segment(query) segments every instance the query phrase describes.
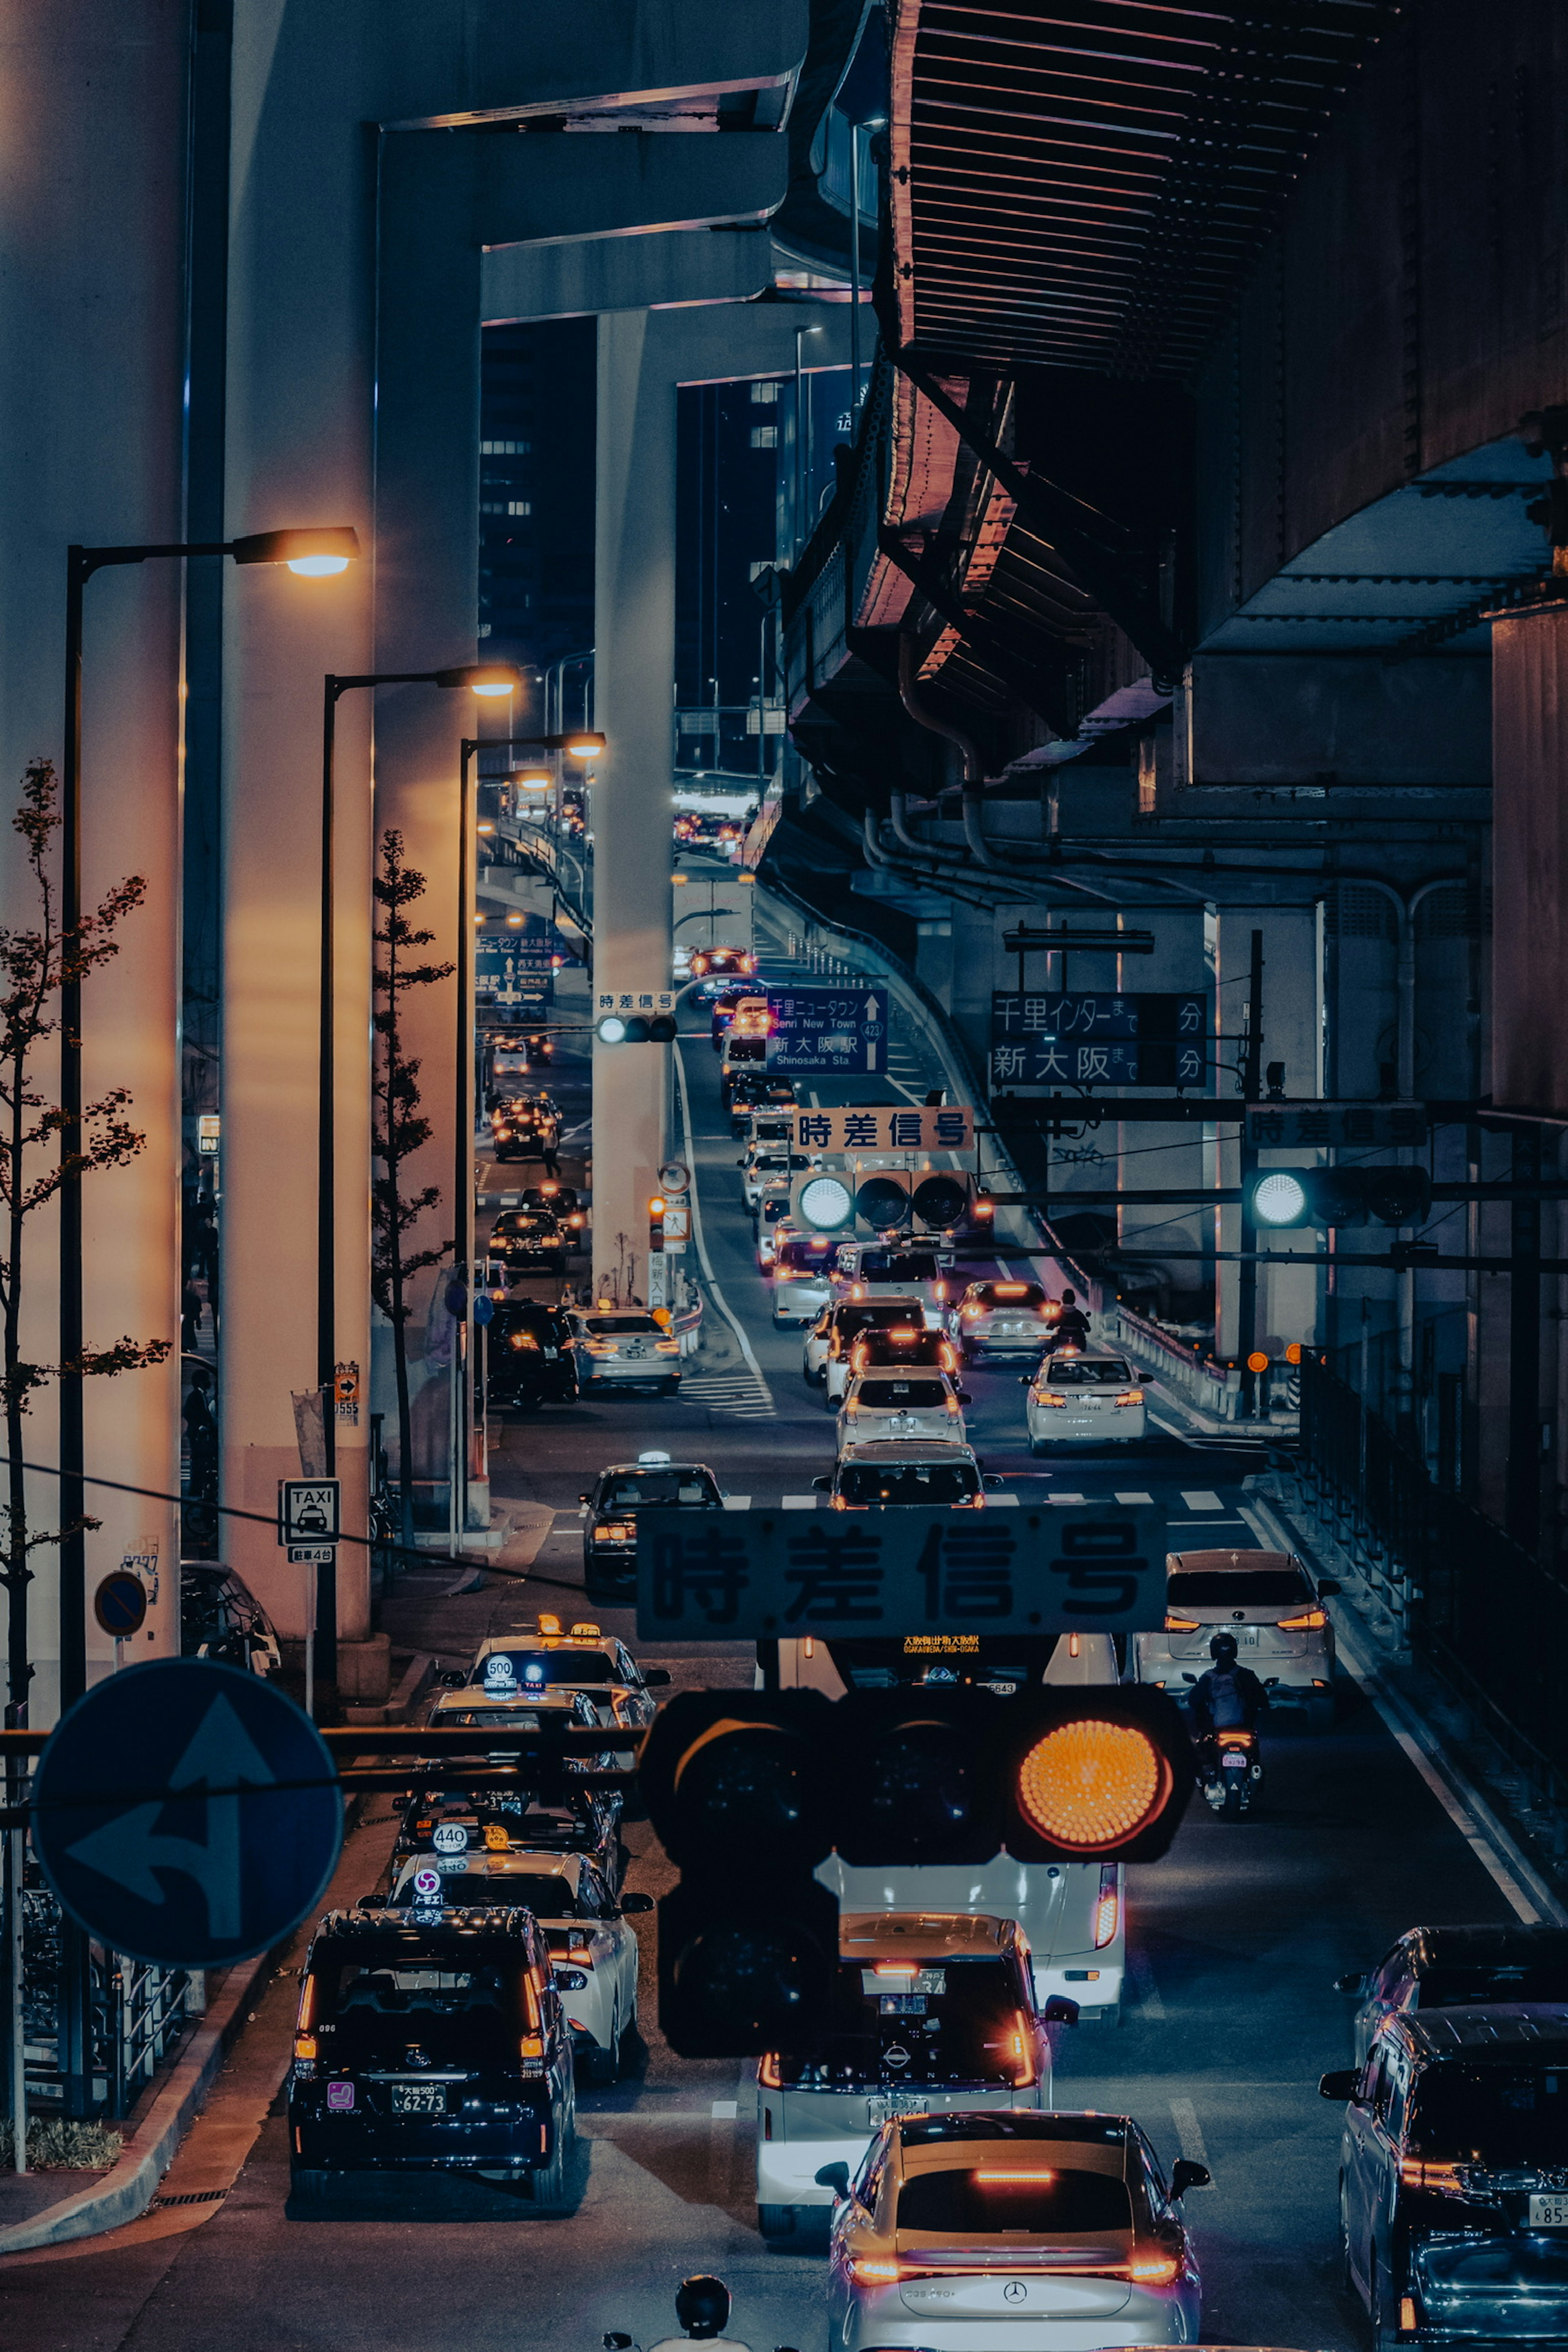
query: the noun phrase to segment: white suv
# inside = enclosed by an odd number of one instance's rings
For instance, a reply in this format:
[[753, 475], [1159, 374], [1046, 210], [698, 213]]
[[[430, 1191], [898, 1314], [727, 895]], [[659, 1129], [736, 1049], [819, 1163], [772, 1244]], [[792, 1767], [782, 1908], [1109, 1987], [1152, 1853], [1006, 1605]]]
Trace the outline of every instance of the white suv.
[[932, 1439], [942, 1442], [968, 1443], [962, 1404], [967, 1400], [945, 1372], [934, 1368], [884, 1367], [856, 1373], [849, 1381], [837, 1425], [838, 1452], [843, 1456], [868, 1441]]
[[1280, 1551], [1213, 1549], [1168, 1554], [1164, 1629], [1132, 1636], [1132, 1677], [1183, 1697], [1210, 1666], [1209, 1643], [1221, 1629], [1236, 1636], [1239, 1664], [1251, 1669], [1267, 1687], [1271, 1706], [1285, 1703], [1303, 1706], [1309, 1729], [1326, 1732], [1334, 1720], [1334, 1640], [1324, 1601], [1342, 1588], [1331, 1578], [1313, 1579], [1299, 1558]]

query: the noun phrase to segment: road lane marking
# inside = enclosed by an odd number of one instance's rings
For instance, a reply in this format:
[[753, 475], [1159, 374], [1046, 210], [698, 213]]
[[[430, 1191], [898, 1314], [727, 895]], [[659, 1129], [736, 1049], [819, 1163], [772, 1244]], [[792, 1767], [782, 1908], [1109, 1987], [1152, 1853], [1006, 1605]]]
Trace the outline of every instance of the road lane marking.
[[1142, 1491], [1117, 1491], [1113, 1499], [1120, 1505], [1130, 1507], [1152, 1505], [1153, 1500], [1152, 1494]]
[[815, 1494], [807, 1495], [784, 1495], [781, 1499], [781, 1507], [785, 1510], [816, 1509], [819, 1497]]
[[1051, 1505], [1074, 1506], [1083, 1504], [1087, 1498], [1082, 1493], [1069, 1492], [1051, 1494], [1047, 1499]]
[[1184, 2157], [1209, 2168], [1210, 2162], [1204, 2137], [1193, 2102], [1189, 2098], [1180, 2097], [1170, 2100], [1170, 2110]]
[[[1401, 1749], [1522, 1923], [1568, 1925], [1568, 1911], [1535, 1869], [1501, 1821], [1462, 1770], [1442, 1751], [1425, 1724], [1382, 1676], [1353, 1637], [1347, 1635], [1343, 1614], [1337, 1614], [1334, 1622], [1338, 1655]], [[1265, 1548], [1289, 1551], [1295, 1548], [1265, 1501], [1244, 1507], [1244, 1515]]]
[[1182, 1490], [1182, 1500], [1190, 1511], [1225, 1514], [1225, 1507], [1219, 1496], [1211, 1490]]
[[1010, 1493], [992, 1494], [987, 1498], [987, 1507], [992, 1508], [1020, 1507], [1020, 1497], [1016, 1494]]

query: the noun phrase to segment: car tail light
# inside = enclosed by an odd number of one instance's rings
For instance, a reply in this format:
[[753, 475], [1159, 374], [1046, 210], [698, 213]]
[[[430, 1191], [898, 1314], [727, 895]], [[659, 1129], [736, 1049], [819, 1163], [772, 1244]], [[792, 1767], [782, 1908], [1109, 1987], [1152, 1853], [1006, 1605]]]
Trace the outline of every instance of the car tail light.
[[1414, 2334], [1418, 2326], [1415, 2298], [1406, 2294], [1400, 2299], [1399, 2328], [1401, 2333]]
[[1218, 1746], [1222, 1748], [1246, 1748], [1253, 1744], [1253, 1734], [1247, 1729], [1222, 1730], [1215, 1735]]
[[1278, 1630], [1322, 1630], [1327, 1624], [1326, 1612], [1321, 1607], [1314, 1607], [1293, 1616], [1277, 1620]]
[[1133, 1389], [1118, 1395], [1114, 1401], [1117, 1407], [1139, 1406], [1144, 1402], [1144, 1392], [1140, 1389]]
[[1094, 1912], [1094, 1948], [1100, 1949], [1110, 1944], [1115, 1937], [1120, 1921], [1120, 1894], [1117, 1864], [1107, 1863], [1101, 1865], [1100, 1892]]
[[851, 2259], [847, 2266], [851, 2279], [858, 2284], [883, 2284], [895, 2283], [906, 2273], [897, 2259], [879, 2259], [857, 2257]]
[[782, 2089], [781, 2054], [774, 2052], [766, 2053], [761, 2058], [758, 2073], [759, 2083], [763, 2088]]
[[582, 1947], [569, 1947], [566, 1956], [569, 1961], [574, 1965], [592, 1969], [594, 1964], [592, 1954], [588, 1948]]
[[1128, 2274], [1134, 2283], [1146, 2285], [1163, 2285], [1171, 2284], [1178, 2274], [1181, 2263], [1176, 2257], [1166, 2255], [1135, 2255], [1128, 2266]]
[[1016, 2029], [1013, 2037], [1013, 2053], [1016, 2067], [1016, 2083], [1019, 2088], [1033, 2085], [1037, 2079], [1031, 2036], [1023, 2012], [1019, 2011], [1016, 2014]]
[[1401, 2159], [1399, 2167], [1400, 2179], [1404, 2185], [1446, 2194], [1459, 2195], [1464, 2193], [1462, 2168], [1452, 2162], [1436, 2163], [1408, 2158]]
[[1201, 1630], [1200, 1621], [1190, 1620], [1176, 1614], [1167, 1612], [1164, 1622], [1164, 1628], [1168, 1631], [1192, 1632]]
[[1069, 1400], [1064, 1395], [1047, 1391], [1043, 1391], [1037, 1393], [1036, 1402], [1045, 1406], [1059, 1409], [1066, 1409]]
[[680, 1341], [672, 1339], [655, 1341], [654, 1352], [663, 1354], [679, 1353], [680, 1349]]
[[543, 2071], [544, 2038], [542, 2032], [530, 2032], [521, 2036], [519, 2043], [521, 2071], [525, 2074], [542, 2074]]

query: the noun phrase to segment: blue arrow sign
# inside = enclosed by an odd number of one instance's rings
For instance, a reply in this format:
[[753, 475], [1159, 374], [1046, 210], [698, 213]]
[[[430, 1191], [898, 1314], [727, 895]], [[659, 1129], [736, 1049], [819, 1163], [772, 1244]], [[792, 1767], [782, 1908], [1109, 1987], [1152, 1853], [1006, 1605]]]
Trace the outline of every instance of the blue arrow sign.
[[111, 1675], [77, 1702], [47, 1740], [34, 1784], [33, 1843], [43, 1872], [64, 1907], [92, 1937], [122, 1954], [163, 1965], [210, 1968], [249, 1957], [279, 1942], [319, 1903], [335, 1867], [342, 1841], [342, 1802], [332, 1759], [307, 1716], [284, 1694], [239, 1669], [207, 1659], [160, 1660]]
[[771, 1023], [766, 1049], [766, 1067], [780, 1074], [834, 1073], [847, 1075], [882, 1072], [886, 1066], [889, 1001], [884, 992], [852, 988], [767, 988], [766, 996]]

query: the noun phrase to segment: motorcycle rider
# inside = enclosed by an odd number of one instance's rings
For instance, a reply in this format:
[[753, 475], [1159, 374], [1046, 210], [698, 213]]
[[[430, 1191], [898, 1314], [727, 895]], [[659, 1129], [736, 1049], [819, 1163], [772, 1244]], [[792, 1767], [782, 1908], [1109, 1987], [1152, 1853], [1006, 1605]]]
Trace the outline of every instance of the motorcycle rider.
[[1077, 1303], [1075, 1291], [1070, 1287], [1065, 1287], [1061, 1296], [1058, 1313], [1053, 1320], [1052, 1346], [1063, 1345], [1080, 1348], [1088, 1343], [1090, 1334], [1088, 1318]]
[[1267, 1689], [1251, 1670], [1237, 1664], [1238, 1645], [1235, 1634], [1221, 1630], [1212, 1637], [1208, 1649], [1213, 1664], [1194, 1685], [1189, 1701], [1196, 1737], [1205, 1742], [1218, 1730], [1253, 1728], [1268, 1704]]
[[650, 2352], [687, 2352], [687, 2347], [693, 2342], [718, 2347], [720, 2352], [749, 2352], [749, 2347], [722, 2334], [731, 2317], [731, 2299], [728, 2287], [718, 2277], [696, 2273], [683, 2281], [676, 2294], [676, 2315], [684, 2334], [662, 2340], [650, 2348]]

